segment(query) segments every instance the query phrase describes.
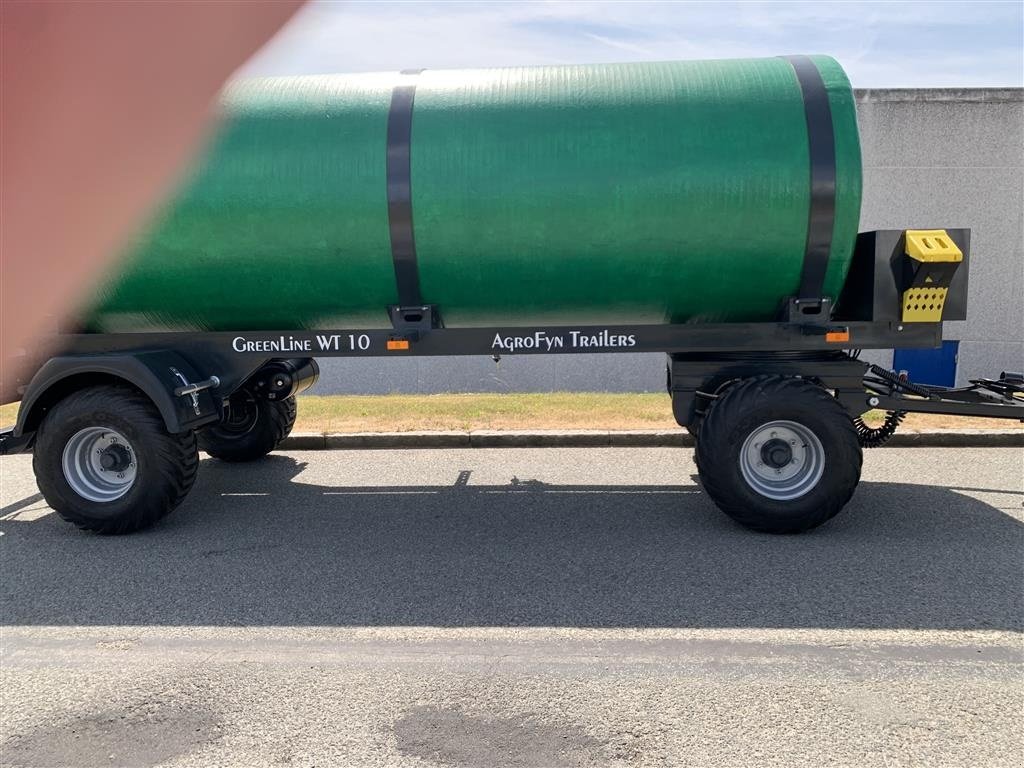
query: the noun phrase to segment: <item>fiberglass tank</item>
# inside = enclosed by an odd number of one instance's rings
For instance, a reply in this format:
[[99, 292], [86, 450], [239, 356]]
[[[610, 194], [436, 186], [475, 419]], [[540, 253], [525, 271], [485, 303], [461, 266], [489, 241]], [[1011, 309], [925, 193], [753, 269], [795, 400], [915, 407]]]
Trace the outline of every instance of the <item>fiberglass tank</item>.
[[812, 201], [811, 143], [834, 148], [835, 189], [824, 189], [824, 205], [835, 204], [832, 221], [825, 217], [827, 265], [823, 295], [838, 297], [852, 256], [861, 198], [860, 156], [853, 94], [841, 66], [826, 56], [801, 59], [820, 75], [818, 113], [826, 100], [831, 130], [809, 139], [809, 113], [796, 64], [787, 58], [492, 69], [280, 78], [237, 83], [222, 97], [226, 120], [177, 195], [130, 250], [117, 278], [104, 286], [83, 323], [90, 331], [301, 329], [387, 327], [387, 307], [400, 303], [395, 255], [406, 295], [437, 307], [445, 326], [770, 321], [801, 283]]

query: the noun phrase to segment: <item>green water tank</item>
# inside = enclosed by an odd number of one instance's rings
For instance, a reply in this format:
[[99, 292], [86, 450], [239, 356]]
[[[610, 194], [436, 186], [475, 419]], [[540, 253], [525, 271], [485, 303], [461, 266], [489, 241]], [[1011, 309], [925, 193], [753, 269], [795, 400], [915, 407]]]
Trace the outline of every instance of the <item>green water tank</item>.
[[[861, 193], [860, 155], [853, 94], [841, 66], [826, 56], [803, 57], [804, 73], [788, 58], [437, 71], [266, 79], [235, 84], [224, 94], [225, 121], [180, 191], [131, 249], [82, 322], [92, 331], [294, 329], [388, 327], [387, 307], [400, 303], [395, 254], [406, 267], [403, 302], [408, 303], [410, 274], [416, 299], [437, 307], [444, 326], [714, 322], [773, 320], [788, 297], [798, 294], [809, 239], [824, 237], [824, 295], [837, 297], [847, 272], [857, 231]], [[811, 163], [833, 154], [834, 185]], [[813, 103], [807, 67], [822, 97]]]

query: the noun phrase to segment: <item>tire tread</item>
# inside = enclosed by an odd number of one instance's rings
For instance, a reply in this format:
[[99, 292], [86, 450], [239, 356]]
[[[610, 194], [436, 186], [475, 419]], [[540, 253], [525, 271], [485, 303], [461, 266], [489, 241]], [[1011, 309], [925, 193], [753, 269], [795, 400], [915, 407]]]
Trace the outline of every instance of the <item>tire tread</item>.
[[[65, 520], [84, 530], [111, 535], [130, 533], [153, 525], [179, 506], [194, 484], [200, 466], [195, 432], [189, 431], [176, 434], [167, 432], [163, 419], [150, 399], [133, 387], [114, 385], [101, 385], [75, 392], [63, 399], [46, 415], [38, 431], [33, 459], [33, 466], [41, 493], [48, 504]], [[164, 482], [147, 482], [147, 488], [165, 490], [152, 490], [147, 494], [146, 503], [134, 505], [125, 513], [109, 518], [92, 517], [75, 508], [85, 502], [65, 498], [61, 460], [64, 442], [59, 435], [63, 425], [76, 418], [112, 411], [142, 434], [146, 449], [151, 453], [151, 463]]]
[[257, 423], [251, 431], [236, 437], [226, 437], [217, 430], [217, 424], [202, 430], [198, 437], [199, 448], [214, 458], [224, 461], [241, 463], [257, 460], [275, 450], [290, 433], [297, 419], [297, 403], [294, 396], [283, 400], [269, 401], [259, 401], [260, 412]]
[[[721, 510], [745, 527], [768, 533], [797, 533], [819, 526], [836, 515], [851, 499], [861, 472], [863, 458], [852, 419], [842, 406], [822, 387], [805, 379], [772, 375], [764, 375], [751, 378], [734, 385], [713, 402], [706, 413], [696, 448], [695, 457], [702, 484], [709, 496]], [[792, 519], [779, 519], [744, 502], [731, 473], [720, 470], [734, 462], [733, 452], [737, 433], [743, 429], [741, 421], [764, 402], [781, 403], [797, 403], [815, 409], [834, 433], [836, 445], [852, 447], [848, 456], [841, 457], [853, 463], [844, 470], [852, 470], [854, 482], [836, 482], [837, 471], [835, 467], [821, 479], [828, 494], [816, 509]]]

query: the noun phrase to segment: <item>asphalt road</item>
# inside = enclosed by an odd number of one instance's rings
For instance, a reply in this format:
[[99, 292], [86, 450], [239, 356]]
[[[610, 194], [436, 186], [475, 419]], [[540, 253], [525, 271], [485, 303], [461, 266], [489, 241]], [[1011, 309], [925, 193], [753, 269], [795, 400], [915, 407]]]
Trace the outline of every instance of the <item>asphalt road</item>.
[[697, 486], [687, 449], [605, 449], [289, 452], [246, 467], [205, 461], [196, 487], [181, 509], [150, 532], [122, 538], [92, 537], [63, 523], [41, 503], [25, 456], [0, 459], [1, 763], [13, 766], [174, 765], [643, 766], [844, 765], [1020, 766], [1022, 755], [1024, 579], [1024, 450], [885, 449], [868, 453], [862, 486], [844, 514], [809, 536], [773, 537], [747, 533], [716, 511]]

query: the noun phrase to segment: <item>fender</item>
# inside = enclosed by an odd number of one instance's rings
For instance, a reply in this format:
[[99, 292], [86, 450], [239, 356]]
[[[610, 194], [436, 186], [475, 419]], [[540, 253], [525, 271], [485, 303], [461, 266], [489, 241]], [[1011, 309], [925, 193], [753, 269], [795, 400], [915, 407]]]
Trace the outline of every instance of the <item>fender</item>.
[[125, 353], [67, 355], [50, 358], [34, 375], [25, 390], [13, 436], [20, 437], [34, 433], [48, 408], [74, 391], [97, 384], [123, 382], [133, 385], [151, 399], [158, 410], [169, 432], [178, 433], [194, 429], [217, 420], [221, 417], [221, 401], [208, 390], [181, 397], [175, 395], [174, 390], [184, 384], [202, 381], [205, 377], [179, 353], [166, 349]]

